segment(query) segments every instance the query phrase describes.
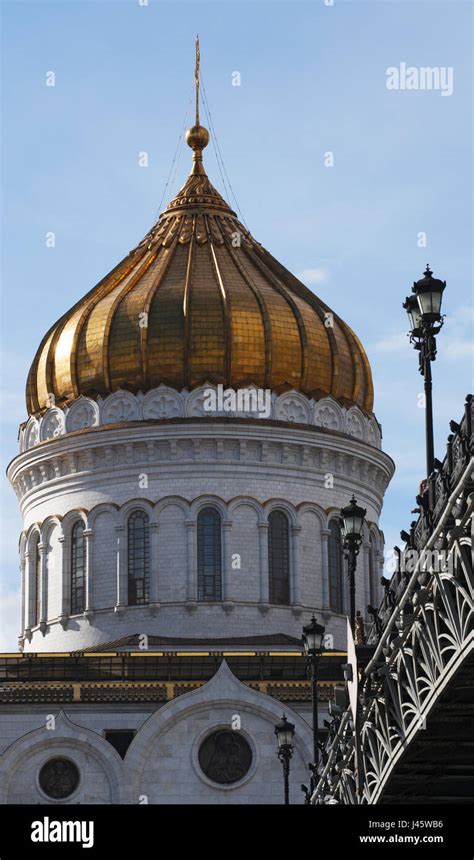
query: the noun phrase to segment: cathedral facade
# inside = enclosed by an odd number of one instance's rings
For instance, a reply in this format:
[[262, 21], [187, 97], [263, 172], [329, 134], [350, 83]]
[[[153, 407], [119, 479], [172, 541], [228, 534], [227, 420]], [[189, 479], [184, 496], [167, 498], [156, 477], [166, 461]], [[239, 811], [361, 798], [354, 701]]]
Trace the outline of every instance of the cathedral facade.
[[296, 726], [290, 791], [298, 792], [312, 757], [311, 702], [300, 643], [302, 626], [315, 614], [327, 630], [320, 671], [321, 721], [345, 659], [348, 592], [339, 518], [340, 510], [354, 493], [367, 512], [356, 578], [357, 610], [378, 604], [384, 540], [377, 523], [394, 464], [381, 449], [381, 430], [373, 412], [372, 376], [366, 353], [352, 330], [252, 237], [207, 177], [201, 156], [209, 135], [199, 123], [186, 136], [194, 155], [191, 175], [141, 243], [46, 332], [33, 361], [27, 383], [28, 420], [20, 427], [20, 451], [7, 470], [25, 521], [20, 543], [22, 609], [18, 654], [1, 656], [0, 744], [1, 803], [281, 803], [281, 767], [276, 756], [274, 726], [284, 710]]

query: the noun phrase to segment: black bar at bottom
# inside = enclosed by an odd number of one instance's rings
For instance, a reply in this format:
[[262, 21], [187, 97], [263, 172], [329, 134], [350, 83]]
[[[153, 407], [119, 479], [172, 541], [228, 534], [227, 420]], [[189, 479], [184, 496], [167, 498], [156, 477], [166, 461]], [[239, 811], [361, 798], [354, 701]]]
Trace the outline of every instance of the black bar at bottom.
[[261, 843], [266, 857], [273, 846], [281, 852], [282, 837], [294, 853], [327, 853], [328, 858], [334, 856], [383, 858], [389, 849], [396, 849], [402, 859], [407, 848], [413, 857], [448, 858], [452, 860], [473, 860], [474, 850], [472, 805], [409, 805], [352, 807], [348, 806], [266, 805], [226, 805], [217, 806], [201, 805], [156, 805], [116, 806], [68, 805], [4, 806], [0, 808], [0, 859], [7, 860], [41, 857], [66, 859], [70, 856], [113, 858], [116, 851], [118, 860], [130, 852], [157, 856], [164, 850], [182, 853], [186, 849], [200, 853], [214, 845], [216, 854], [235, 854], [236, 850], [255, 850], [256, 844]]

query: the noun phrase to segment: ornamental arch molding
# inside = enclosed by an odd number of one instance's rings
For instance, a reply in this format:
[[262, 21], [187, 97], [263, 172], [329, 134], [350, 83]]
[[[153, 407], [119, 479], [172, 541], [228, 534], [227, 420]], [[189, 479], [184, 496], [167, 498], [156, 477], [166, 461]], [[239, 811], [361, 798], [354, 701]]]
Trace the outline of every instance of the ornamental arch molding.
[[127, 501], [127, 502], [119, 508], [119, 525], [126, 527], [129, 517], [134, 511], [141, 510], [148, 515], [150, 523], [155, 522], [155, 511], [153, 503], [148, 499], [139, 497]]
[[26, 537], [25, 550], [30, 553], [35, 546], [37, 541], [41, 539], [41, 523], [33, 523], [28, 530], [25, 537]]
[[343, 433], [345, 428], [344, 412], [342, 408], [336, 401], [331, 398], [323, 398], [314, 405], [313, 418], [314, 424], [325, 429]]
[[141, 418], [138, 400], [131, 392], [120, 390], [108, 396], [101, 405], [100, 411], [102, 424], [109, 424], [120, 423], [126, 421], [137, 421]]
[[[91, 757], [105, 776], [110, 789], [110, 803], [122, 803], [123, 762], [116, 750], [97, 733], [74, 723], [67, 717], [63, 710], [55, 718], [55, 728], [53, 732], [44, 726], [27, 733], [11, 744], [0, 757], [0, 804], [8, 804], [14, 778], [27, 764], [40, 755], [41, 764], [56, 755], [68, 756], [74, 761], [75, 754], [81, 754], [85, 757]], [[87, 791], [86, 781], [83, 788]], [[58, 802], [50, 801], [55, 806]], [[59, 803], [67, 803], [67, 799]]]
[[[129, 786], [127, 802], [136, 802], [141, 793], [142, 782], [148, 763], [162, 743], [166, 744], [166, 735], [182, 721], [191, 726], [193, 717], [197, 718], [196, 737], [191, 737], [185, 758], [187, 770], [195, 742], [203, 732], [203, 720], [210, 715], [207, 725], [209, 731], [222, 725], [222, 710], [227, 714], [245, 714], [257, 716], [268, 724], [269, 736], [273, 744], [273, 727], [281, 718], [281, 703], [251, 688], [236, 679], [224, 659], [218, 670], [211, 680], [196, 690], [182, 695], [164, 705], [148, 718], [136, 734], [126, 754], [124, 762], [125, 774], [125, 783]], [[285, 705], [285, 711], [296, 727], [295, 738], [295, 750], [303, 767], [311, 759], [312, 735], [308, 725], [299, 714]], [[275, 765], [280, 767], [275, 755]], [[251, 728], [248, 733], [252, 736]]]
[[[19, 448], [22, 453], [45, 441], [50, 441], [62, 435], [124, 422], [175, 420], [179, 418], [196, 418], [231, 417], [277, 421], [292, 425], [320, 427], [349, 435], [380, 450], [381, 444], [381, 429], [374, 415], [366, 415], [356, 405], [348, 408], [329, 396], [324, 397], [317, 401], [293, 389], [280, 393], [272, 392], [270, 413], [267, 415], [258, 409], [243, 410], [235, 409], [231, 410], [217, 409], [218, 401], [215, 410], [206, 410], [205, 401], [211, 391], [217, 399], [217, 388], [215, 384], [207, 383], [191, 390], [183, 389], [179, 391], [163, 384], [144, 393], [119, 389], [103, 398], [96, 399], [82, 395], [70, 404], [62, 407], [52, 405], [40, 415], [31, 417], [20, 427]], [[225, 389], [231, 391], [237, 399], [243, 389], [247, 392], [259, 392], [255, 385], [249, 384], [239, 388]]]
[[299, 527], [300, 523], [299, 522], [297, 509], [285, 499], [277, 499], [273, 498], [268, 500], [264, 503], [265, 521], [268, 522], [270, 515], [273, 511], [279, 510], [283, 512], [288, 516], [290, 528], [293, 527]]
[[54, 527], [58, 526], [60, 530], [60, 534], [62, 534], [62, 518], [57, 516], [50, 516], [43, 521], [41, 525], [41, 540], [45, 545], [48, 543], [50, 535]]
[[186, 519], [189, 519], [190, 507], [189, 502], [184, 498], [180, 496], [166, 496], [155, 503], [154, 508], [155, 519], [160, 525], [160, 520], [163, 513], [167, 508], [174, 507], [180, 508]]
[[297, 512], [299, 520], [301, 521], [301, 517], [306, 513], [313, 513], [316, 517], [320, 525], [321, 529], [327, 529], [327, 520], [326, 513], [323, 508], [316, 504], [311, 502], [304, 502], [297, 506]]
[[142, 407], [143, 420], [158, 419], [167, 419], [181, 417], [185, 415], [184, 400], [182, 394], [175, 390], [161, 384], [158, 388], [148, 392], [144, 397]]
[[222, 522], [226, 522], [228, 518], [228, 507], [226, 502], [221, 498], [212, 494], [208, 494], [197, 497], [190, 503], [190, 514], [192, 519], [196, 521], [200, 511], [207, 507], [213, 507], [218, 511], [221, 516]]
[[257, 515], [257, 521], [259, 525], [265, 522], [265, 513], [263, 505], [252, 497], [240, 496], [239, 497], [235, 497], [229, 502], [228, 507], [229, 519], [233, 519], [235, 512], [241, 507], [249, 507], [253, 509]]
[[88, 518], [88, 526], [93, 531], [98, 516], [104, 513], [110, 514], [116, 527], [120, 526], [120, 522], [119, 506], [113, 503], [106, 502], [96, 505], [89, 511]]
[[82, 521], [86, 529], [88, 526], [88, 514], [86, 510], [82, 508], [78, 508], [70, 511], [62, 517], [61, 523], [63, 535], [68, 536], [76, 522]]
[[67, 433], [94, 427], [100, 425], [100, 415], [99, 404], [92, 399], [81, 396], [71, 405], [66, 415], [65, 430]]

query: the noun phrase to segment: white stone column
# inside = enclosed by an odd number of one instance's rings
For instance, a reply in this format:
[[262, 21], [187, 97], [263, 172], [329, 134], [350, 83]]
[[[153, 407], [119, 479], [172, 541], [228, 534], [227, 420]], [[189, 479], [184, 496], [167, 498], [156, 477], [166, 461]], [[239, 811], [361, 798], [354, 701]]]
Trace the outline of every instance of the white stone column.
[[57, 539], [61, 546], [61, 598], [60, 623], [64, 629], [67, 625], [67, 621], [71, 612], [71, 546], [69, 537], [63, 534]]
[[322, 609], [327, 611], [330, 609], [329, 586], [329, 557], [328, 542], [330, 533], [330, 529], [324, 528], [321, 531], [322, 582]]
[[34, 605], [33, 601], [34, 597], [34, 568], [33, 561], [35, 557], [35, 553], [34, 550], [28, 550], [24, 552], [25, 568], [25, 583], [26, 587], [25, 592], [25, 604], [24, 627], [24, 633], [28, 638], [31, 634], [31, 628], [33, 625], [33, 609]]
[[23, 553], [23, 556], [20, 561], [20, 570], [21, 592], [21, 625], [20, 636], [23, 637], [25, 628], [27, 625], [27, 621], [25, 616], [26, 598], [26, 562], [25, 553]]
[[159, 524], [155, 522], [149, 523], [150, 535], [150, 606], [151, 610], [159, 608], [159, 579], [160, 573], [158, 564], [159, 548]]
[[41, 631], [44, 634], [46, 630], [47, 616], [47, 562], [48, 544], [41, 541], [38, 543], [40, 570], [40, 600], [39, 619], [38, 619]]
[[223, 546], [222, 569], [223, 576], [222, 589], [222, 597], [224, 609], [228, 611], [233, 608], [233, 592], [231, 578], [231, 558], [230, 545], [232, 524], [231, 521], [224, 521], [222, 526], [223, 534]]
[[191, 610], [197, 607], [197, 569], [196, 546], [196, 521], [185, 521], [187, 549], [187, 581], [186, 579], [187, 588], [186, 592], [187, 596], [187, 608]]
[[116, 555], [116, 572], [117, 594], [115, 612], [119, 613], [123, 612], [128, 602], [128, 581], [126, 560], [125, 551], [125, 527], [116, 525], [115, 530], [117, 536]]
[[294, 611], [301, 611], [301, 599], [300, 576], [300, 564], [299, 541], [301, 533], [301, 526], [291, 525], [291, 548], [290, 585], [290, 599]]
[[268, 538], [269, 522], [259, 522], [258, 526], [259, 532], [259, 553], [260, 575], [260, 603], [259, 605], [260, 611], [265, 612], [269, 610], [269, 574], [268, 551]]
[[94, 547], [93, 540], [93, 533], [90, 528], [86, 528], [83, 533], [85, 541], [85, 594], [84, 611], [87, 618], [91, 618], [93, 613], [93, 551]]

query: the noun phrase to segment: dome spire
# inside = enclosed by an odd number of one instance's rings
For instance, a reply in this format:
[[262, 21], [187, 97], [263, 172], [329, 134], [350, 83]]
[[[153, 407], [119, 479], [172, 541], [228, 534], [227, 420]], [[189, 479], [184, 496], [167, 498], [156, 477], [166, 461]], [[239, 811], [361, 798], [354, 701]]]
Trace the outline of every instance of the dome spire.
[[186, 131], [186, 142], [194, 152], [194, 161], [191, 175], [196, 174], [205, 175], [205, 171], [202, 162], [202, 151], [207, 145], [209, 141], [209, 133], [207, 129], [200, 125], [199, 116], [199, 89], [200, 55], [199, 38], [197, 33], [195, 46], [196, 50], [195, 73], [195, 125]]
[[198, 126], [200, 125], [199, 120], [199, 80], [200, 60], [200, 56], [199, 37], [196, 33], [195, 52], [196, 50], [195, 71], [195, 96], [196, 116], [196, 120], [195, 125]]

